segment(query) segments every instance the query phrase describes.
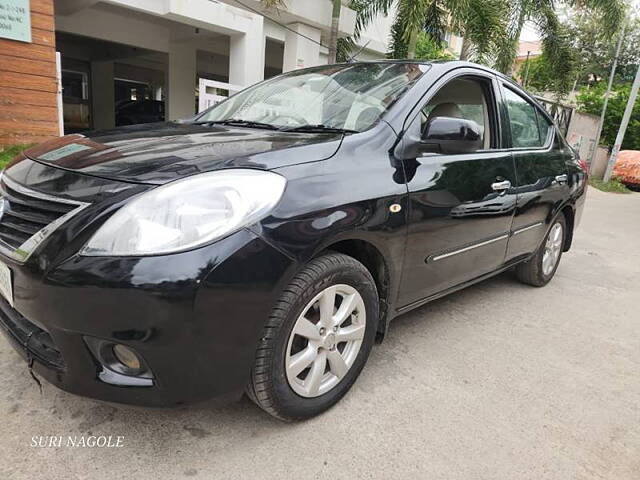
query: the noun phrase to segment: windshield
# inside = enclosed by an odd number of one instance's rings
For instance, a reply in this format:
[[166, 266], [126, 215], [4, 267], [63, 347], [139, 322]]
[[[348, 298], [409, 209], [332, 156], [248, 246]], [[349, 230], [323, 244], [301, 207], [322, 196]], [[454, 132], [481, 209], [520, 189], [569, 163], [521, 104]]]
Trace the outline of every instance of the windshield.
[[310, 126], [357, 131], [366, 130], [376, 123], [379, 118], [429, 67], [423, 64], [405, 63], [364, 63], [316, 67], [287, 73], [261, 83], [242, 91], [197, 117], [197, 122], [220, 122], [229, 121], [254, 122], [284, 129]]

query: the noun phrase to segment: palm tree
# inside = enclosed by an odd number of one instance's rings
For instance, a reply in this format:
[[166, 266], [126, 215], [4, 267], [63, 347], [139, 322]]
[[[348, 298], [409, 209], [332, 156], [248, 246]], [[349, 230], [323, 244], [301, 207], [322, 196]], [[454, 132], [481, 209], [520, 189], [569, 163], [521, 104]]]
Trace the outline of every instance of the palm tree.
[[559, 91], [564, 91], [574, 80], [576, 67], [575, 50], [568, 30], [559, 19], [557, 8], [561, 6], [580, 10], [600, 19], [603, 35], [610, 36], [618, 30], [626, 13], [628, 0], [352, 0], [352, 5], [358, 12], [356, 27], [356, 35], [376, 16], [382, 14], [387, 15], [395, 5], [397, 11], [391, 37], [392, 56], [414, 58], [418, 31], [428, 32], [437, 43], [441, 40], [446, 29], [464, 37], [461, 58], [491, 65], [506, 74], [510, 73], [514, 62], [521, 32], [526, 22], [533, 22], [541, 33], [543, 54], [551, 61]]
[[567, 0], [562, 3], [555, 0], [512, 0], [504, 13], [509, 19], [509, 24], [506, 35], [497, 52], [495, 67], [504, 73], [510, 72], [516, 55], [520, 35], [524, 25], [527, 21], [534, 22], [541, 34], [543, 51], [553, 63], [554, 70], [560, 76], [571, 72], [573, 60], [571, 41], [568, 30], [559, 20], [556, 8], [561, 4], [570, 8], [580, 8], [593, 15], [601, 17], [602, 34], [608, 36], [614, 34], [620, 27], [626, 12], [627, 4], [625, 0]]
[[341, 10], [341, 0], [332, 0], [332, 21], [328, 49], [328, 63], [331, 64], [335, 63], [337, 59], [338, 43], [338, 34], [339, 22]]
[[415, 49], [419, 32], [424, 31], [429, 33], [436, 42], [441, 42], [447, 30], [468, 38], [465, 54], [466, 58], [473, 57], [475, 61], [485, 62], [505, 34], [507, 24], [502, 14], [508, 0], [353, 0], [351, 5], [358, 13], [356, 24], [356, 34], [363, 30], [370, 21], [378, 15], [388, 15], [392, 8], [396, 6], [396, 16], [392, 30], [392, 55], [402, 52], [409, 58], [415, 58]]

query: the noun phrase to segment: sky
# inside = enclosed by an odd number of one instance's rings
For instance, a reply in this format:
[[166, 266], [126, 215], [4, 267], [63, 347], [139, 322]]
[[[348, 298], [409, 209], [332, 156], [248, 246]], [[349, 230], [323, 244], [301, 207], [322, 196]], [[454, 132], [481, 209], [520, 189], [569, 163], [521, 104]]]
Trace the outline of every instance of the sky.
[[537, 41], [540, 37], [534, 25], [527, 23], [523, 28], [520, 37], [520, 41]]

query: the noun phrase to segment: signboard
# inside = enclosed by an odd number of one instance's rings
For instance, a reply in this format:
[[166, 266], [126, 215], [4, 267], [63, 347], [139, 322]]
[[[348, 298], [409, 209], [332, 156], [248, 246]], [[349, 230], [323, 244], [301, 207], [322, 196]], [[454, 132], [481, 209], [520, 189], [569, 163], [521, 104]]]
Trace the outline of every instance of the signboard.
[[0, 0], [0, 38], [4, 38], [14, 40], [30, 43], [32, 41], [31, 32], [30, 9], [30, 0]]

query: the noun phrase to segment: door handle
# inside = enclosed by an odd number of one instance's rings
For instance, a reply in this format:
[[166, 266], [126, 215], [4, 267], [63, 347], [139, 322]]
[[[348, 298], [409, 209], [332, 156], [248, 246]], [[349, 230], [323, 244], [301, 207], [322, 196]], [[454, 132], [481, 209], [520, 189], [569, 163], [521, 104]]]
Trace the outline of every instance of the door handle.
[[568, 181], [568, 177], [567, 174], [563, 174], [561, 175], [557, 175], [555, 178], [556, 182], [560, 184], [565, 183]]
[[510, 188], [511, 187], [511, 183], [508, 179], [503, 181], [495, 182], [491, 184], [491, 188], [495, 191], [497, 191], [501, 192], [506, 190]]

